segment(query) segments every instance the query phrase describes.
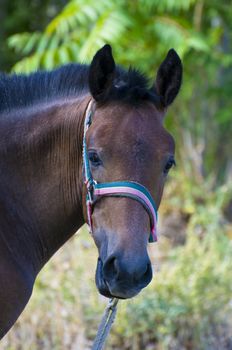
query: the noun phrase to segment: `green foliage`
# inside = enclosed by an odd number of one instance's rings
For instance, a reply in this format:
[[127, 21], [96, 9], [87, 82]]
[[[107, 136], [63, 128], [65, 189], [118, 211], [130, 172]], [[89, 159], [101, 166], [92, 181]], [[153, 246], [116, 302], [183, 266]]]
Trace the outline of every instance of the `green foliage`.
[[105, 0], [99, 0], [97, 3], [91, 0], [87, 1], [74, 0], [69, 2], [62, 12], [50, 22], [43, 33], [36, 33], [25, 49], [25, 42], [28, 37], [28, 33], [17, 34], [9, 38], [9, 45], [24, 54], [32, 54], [23, 59], [15, 65], [14, 70], [18, 72], [24, 71], [28, 72], [42, 67], [50, 69], [60, 64], [64, 64], [73, 61], [82, 61], [91, 58], [97, 49], [104, 45], [105, 42], [111, 41], [116, 42], [121, 38], [130, 22], [129, 17], [121, 11], [118, 5], [111, 1]]
[[183, 147], [177, 147], [178, 155], [182, 165], [189, 176], [194, 176], [195, 180], [199, 182], [214, 171], [214, 185], [229, 180], [231, 164], [230, 150], [232, 146], [231, 135], [232, 130], [231, 115], [232, 102], [230, 98], [232, 90], [231, 78], [232, 63], [230, 41], [232, 34], [230, 23], [232, 19], [230, 8], [225, 0], [219, 3], [215, 1], [188, 0], [184, 1], [162, 0], [138, 0], [131, 2], [123, 0], [71, 0], [58, 15], [51, 20], [42, 32], [16, 34], [10, 37], [8, 41], [9, 46], [24, 57], [14, 65], [13, 70], [17, 72], [29, 72], [39, 69], [51, 69], [59, 65], [71, 62], [77, 62], [90, 61], [95, 52], [106, 42], [112, 44], [117, 62], [127, 66], [131, 65], [140, 68], [154, 79], [154, 73], [163, 58], [171, 47], [175, 48], [182, 57], [184, 66], [184, 83], [180, 96], [171, 113], [173, 118], [168, 119], [167, 125], [171, 128], [174, 135], [180, 142]]
[[197, 2], [196, 0], [176, 0], [178, 1], [172, 0], [161, 0], [163, 1], [155, 0], [141, 0], [141, 2], [142, 4], [150, 9], [154, 9], [158, 11], [162, 11], [171, 12], [176, 11], [180, 12], [182, 10], [189, 10], [191, 6]]
[[[106, 41], [116, 45], [123, 45], [120, 54], [120, 61], [128, 61], [125, 49], [132, 44], [138, 42], [136, 46], [145, 44], [144, 36], [149, 35], [149, 40], [162, 42], [162, 46], [166, 49], [170, 47], [170, 42], [182, 55], [187, 52], [192, 48], [198, 51], [209, 51], [209, 46], [204, 37], [195, 31], [190, 22], [177, 17], [162, 15], [163, 11], [175, 9], [181, 10], [182, 9], [187, 10], [193, 1], [186, 2], [180, 1], [179, 2], [167, 1], [161, 2], [137, 1], [136, 6], [129, 4], [124, 0], [117, 1], [107, 0], [99, 0], [98, 2], [91, 0], [86, 1], [82, 0], [72, 0], [65, 7], [62, 12], [55, 17], [48, 25], [37, 40], [31, 40], [25, 52], [25, 39], [28, 34], [18, 34], [9, 39], [9, 45], [17, 50], [21, 48], [23, 54], [31, 54], [15, 65], [14, 69], [16, 72], [25, 71], [31, 71], [40, 67], [49, 68], [75, 60], [79, 61], [90, 60], [97, 49], [99, 49]], [[154, 43], [151, 47], [146, 45], [146, 50], [153, 56]], [[148, 16], [148, 7], [153, 12], [150, 18]], [[141, 28], [144, 32], [141, 38]]]
[[[0, 30], [1, 47], [0, 48], [0, 71], [9, 71], [11, 68], [23, 55], [28, 54], [28, 51], [24, 51], [25, 42], [23, 37], [25, 32], [41, 31], [56, 13], [60, 10], [63, 5], [63, 0], [38, 0], [34, 1], [22, 0], [13, 0], [9, 1], [5, 0], [1, 0], [0, 19], [1, 23]], [[7, 38], [15, 33], [19, 33], [22, 34], [21, 42], [23, 46], [20, 46], [20, 50], [17, 50], [18, 47], [13, 45], [16, 50], [13, 50], [7, 46]]]

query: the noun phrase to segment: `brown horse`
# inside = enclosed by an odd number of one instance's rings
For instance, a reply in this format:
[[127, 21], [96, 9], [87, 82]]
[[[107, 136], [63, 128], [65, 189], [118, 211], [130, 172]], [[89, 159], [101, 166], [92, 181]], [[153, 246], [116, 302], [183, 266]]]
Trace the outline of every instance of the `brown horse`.
[[[134, 181], [146, 187], [159, 207], [166, 176], [174, 161], [174, 142], [172, 136], [163, 127], [163, 118], [168, 107], [177, 95], [181, 85], [182, 69], [181, 61], [174, 50], [170, 50], [159, 69], [153, 86], [149, 87], [146, 78], [136, 70], [125, 70], [115, 65], [110, 46], [106, 44], [94, 57], [90, 66], [72, 64], [50, 72], [39, 72], [29, 75], [0, 75], [0, 338], [4, 336], [20, 315], [31, 295], [35, 278], [44, 265], [57, 250], [87, 221], [86, 208], [86, 190], [83, 178], [82, 144], [85, 113], [91, 99], [94, 104], [94, 114], [86, 138], [91, 172], [97, 183], [117, 181]], [[93, 237], [99, 252], [96, 276], [96, 284], [101, 294], [110, 297], [129, 298], [135, 295], [150, 282], [152, 275], [151, 266], [147, 252], [147, 245], [150, 228], [149, 216], [140, 203], [130, 198], [102, 197], [95, 205], [92, 215]]]

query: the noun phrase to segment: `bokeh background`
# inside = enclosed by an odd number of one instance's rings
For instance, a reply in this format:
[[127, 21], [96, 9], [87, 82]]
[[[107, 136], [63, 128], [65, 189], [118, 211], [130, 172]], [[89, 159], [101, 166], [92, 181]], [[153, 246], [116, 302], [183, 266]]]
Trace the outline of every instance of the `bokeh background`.
[[[160, 211], [159, 225], [160, 237], [158, 244], [149, 245], [154, 271], [154, 281], [138, 296], [131, 300], [120, 302], [117, 318], [107, 344], [107, 349], [136, 350], [232, 350], [232, 115], [232, 52], [231, 48], [232, 30], [232, 3], [227, 0], [60, 0], [1, 0], [0, 15], [0, 70], [7, 72], [28, 72], [40, 69], [50, 69], [69, 62], [89, 62], [96, 51], [107, 42], [112, 45], [116, 61], [125, 66], [136, 66], [154, 80], [156, 70], [170, 48], [174, 47], [183, 60], [184, 72], [183, 86], [179, 95], [166, 118], [166, 126], [175, 137], [177, 148], [177, 167], [170, 173]], [[0, 348], [4, 350], [64, 349], [77, 350], [86, 350], [90, 348], [107, 300], [98, 295], [94, 281], [94, 275], [97, 253], [91, 238], [84, 227], [49, 262], [38, 277], [32, 297], [25, 311], [13, 328], [1, 342]]]

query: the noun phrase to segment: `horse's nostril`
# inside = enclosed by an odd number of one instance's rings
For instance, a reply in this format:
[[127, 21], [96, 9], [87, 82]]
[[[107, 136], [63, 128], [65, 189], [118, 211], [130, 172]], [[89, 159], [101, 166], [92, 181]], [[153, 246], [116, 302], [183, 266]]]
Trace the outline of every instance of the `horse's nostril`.
[[116, 259], [116, 257], [112, 256], [108, 258], [104, 265], [103, 270], [104, 276], [105, 278], [111, 280], [109, 279], [117, 278], [118, 272], [117, 264]]
[[142, 285], [146, 285], [151, 281], [152, 277], [152, 271], [151, 264], [150, 262], [146, 265], [145, 269], [134, 277], [135, 281], [141, 283]]
[[148, 263], [147, 266], [147, 268], [144, 275], [144, 280], [148, 281], [149, 279], [149, 283], [152, 277], [152, 272], [151, 263]]

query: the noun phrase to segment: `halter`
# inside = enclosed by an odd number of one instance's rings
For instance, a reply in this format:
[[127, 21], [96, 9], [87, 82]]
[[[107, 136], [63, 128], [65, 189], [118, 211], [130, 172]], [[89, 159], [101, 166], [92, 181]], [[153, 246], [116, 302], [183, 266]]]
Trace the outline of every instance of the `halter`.
[[87, 149], [86, 138], [86, 133], [92, 122], [92, 118], [93, 114], [92, 107], [93, 101], [90, 101], [87, 108], [85, 115], [84, 129], [83, 144], [83, 165], [84, 171], [85, 183], [87, 190], [86, 202], [88, 221], [91, 233], [93, 232], [92, 223], [92, 215], [94, 206], [98, 200], [102, 197], [106, 196], [115, 197], [128, 197], [132, 199], [137, 200], [144, 208], [147, 212], [150, 218], [150, 223], [151, 229], [149, 238], [149, 242], [153, 242], [157, 241], [157, 232], [156, 234], [157, 219], [158, 215], [155, 203], [149, 191], [142, 185], [136, 182], [130, 181], [123, 181], [102, 183], [98, 183], [93, 179], [90, 167]]

